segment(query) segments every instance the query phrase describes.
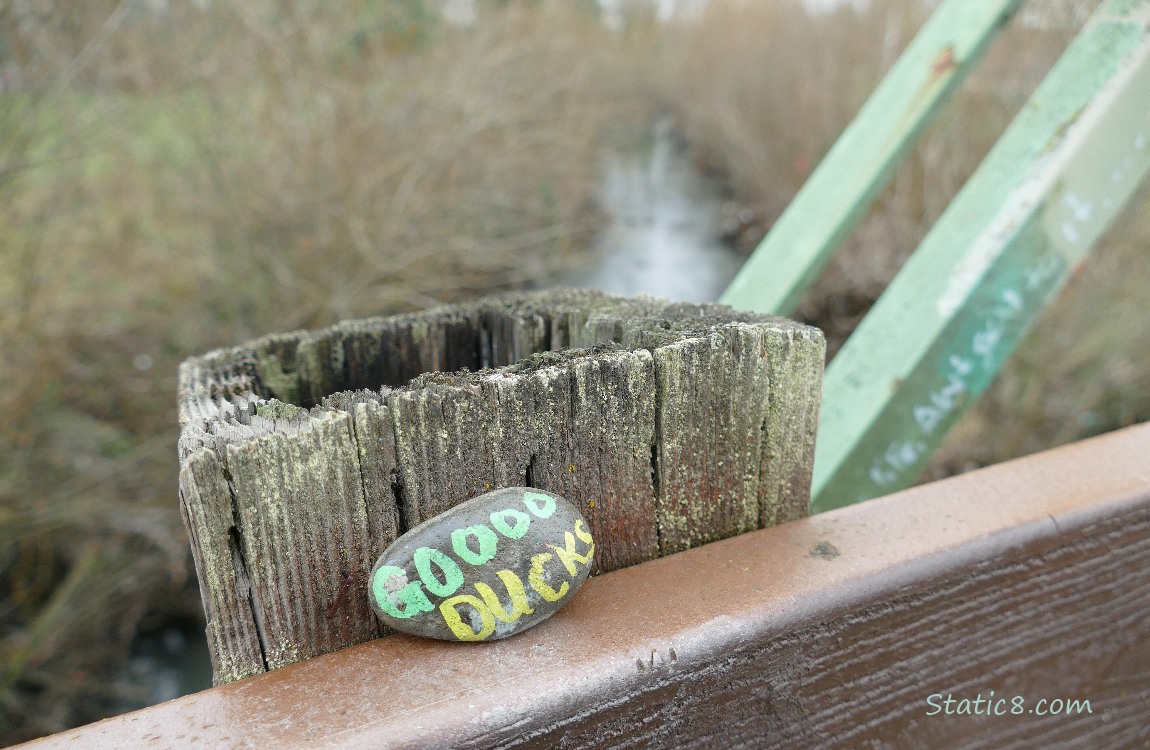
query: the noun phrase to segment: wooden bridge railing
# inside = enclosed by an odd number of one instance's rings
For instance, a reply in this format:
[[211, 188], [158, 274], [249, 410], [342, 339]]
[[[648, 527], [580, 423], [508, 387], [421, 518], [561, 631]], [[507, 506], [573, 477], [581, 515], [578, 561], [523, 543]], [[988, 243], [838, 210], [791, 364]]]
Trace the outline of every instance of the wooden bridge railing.
[[[825, 745], [985, 743], [1125, 747], [1147, 740], [1150, 591], [1142, 571], [1150, 561], [1150, 426], [806, 519], [813, 464], [816, 511], [887, 492], [909, 480], [1150, 168], [1146, 92], [1150, 90], [1150, 0], [1108, 0], [1096, 13], [828, 371], [817, 464], [814, 449], [824, 343], [818, 331], [761, 313], [565, 291], [514, 296], [408, 316], [345, 323], [323, 331], [279, 335], [189, 361], [181, 371], [180, 493], [201, 583], [217, 682], [239, 682], [44, 740], [42, 746], [440, 746]], [[491, 644], [444, 644], [384, 634], [366, 604], [366, 578], [376, 554], [401, 531], [487, 489], [515, 483], [552, 489], [584, 507], [597, 542], [597, 572], [568, 608], [526, 634]], [[751, 311], [791, 306], [909, 144], [892, 133], [915, 134], [1017, 4], [1009, 0], [949, 0], [835, 149], [723, 300]], [[791, 233], [843, 167], [850, 176], [826, 204], [831, 221], [806, 242]], [[1079, 713], [1045, 717], [1031, 712], [1055, 702]], [[782, 242], [796, 251], [776, 267], [770, 253]], [[973, 716], [974, 705], [1005, 707], [1006, 714]]]
[[380, 639], [28, 744], [39, 749], [380, 747], [399, 748], [826, 747], [954, 747], [1133, 748], [1150, 742], [1145, 706], [1150, 705], [1150, 584], [1145, 573], [1150, 565], [1150, 425], [1143, 425], [863, 503], [746, 534], [590, 579], [568, 607], [534, 629], [503, 641], [479, 644], [437, 642], [401, 635]]

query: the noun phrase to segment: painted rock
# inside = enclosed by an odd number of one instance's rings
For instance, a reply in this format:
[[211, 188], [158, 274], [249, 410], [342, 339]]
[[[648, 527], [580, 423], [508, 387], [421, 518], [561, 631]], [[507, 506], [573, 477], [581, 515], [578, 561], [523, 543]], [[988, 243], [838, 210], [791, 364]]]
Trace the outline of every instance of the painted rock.
[[409, 530], [386, 549], [376, 563], [370, 578], [370, 598], [374, 611], [387, 626], [404, 633], [453, 641], [483, 641], [507, 637], [540, 623], [569, 601], [585, 580], [592, 564], [594, 543], [585, 518], [573, 504], [556, 494], [524, 486], [496, 490], [469, 500]]

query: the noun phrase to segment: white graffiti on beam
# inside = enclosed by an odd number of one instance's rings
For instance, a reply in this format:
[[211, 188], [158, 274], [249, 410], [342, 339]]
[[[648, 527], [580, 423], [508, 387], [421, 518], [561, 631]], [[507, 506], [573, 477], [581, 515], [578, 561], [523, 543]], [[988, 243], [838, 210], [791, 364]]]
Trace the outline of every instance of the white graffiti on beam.
[[912, 406], [911, 413], [922, 438], [893, 440], [873, 460], [868, 475], [878, 487], [889, 487], [914, 468], [930, 449], [932, 442], [929, 438], [936, 432], [940, 424], [958, 408], [964, 395], [969, 392], [970, 376], [993, 368], [1008, 324], [1023, 312], [1027, 298], [1046, 288], [1051, 278], [1057, 275], [1061, 265], [1057, 258], [1047, 256], [1023, 271], [1024, 284], [1022, 289], [1008, 288], [1001, 292], [998, 303], [989, 310], [982, 324], [965, 344], [963, 355], [951, 354], [948, 358], [943, 384], [928, 393], [925, 402]]

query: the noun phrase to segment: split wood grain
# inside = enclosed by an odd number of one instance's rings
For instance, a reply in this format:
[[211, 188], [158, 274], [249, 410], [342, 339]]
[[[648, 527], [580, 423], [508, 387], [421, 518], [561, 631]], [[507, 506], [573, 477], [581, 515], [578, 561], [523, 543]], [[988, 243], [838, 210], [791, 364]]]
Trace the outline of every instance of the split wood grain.
[[583, 290], [507, 294], [416, 314], [344, 322], [324, 330], [279, 334], [186, 361], [180, 371], [180, 493], [204, 598], [216, 682], [227, 682], [386, 634], [370, 612], [365, 591], [373, 559], [403, 531], [493, 487], [526, 484], [557, 492], [580, 505], [596, 538], [596, 574], [806, 515], [825, 346], [820, 331], [790, 321], [711, 305], [672, 305], [650, 298], [623, 299]]

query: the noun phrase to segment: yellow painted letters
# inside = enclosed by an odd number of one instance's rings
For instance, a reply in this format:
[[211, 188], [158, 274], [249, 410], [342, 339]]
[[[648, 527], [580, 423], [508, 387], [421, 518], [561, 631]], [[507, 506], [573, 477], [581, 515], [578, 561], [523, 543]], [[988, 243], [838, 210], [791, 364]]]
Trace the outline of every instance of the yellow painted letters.
[[569, 584], [565, 580], [557, 591], [548, 585], [545, 579], [544, 564], [553, 557], [550, 553], [541, 553], [532, 557], [532, 562], [528, 577], [529, 583], [533, 589], [549, 602], [556, 602], [565, 595], [569, 589]]
[[505, 609], [491, 587], [482, 582], [476, 582], [474, 586], [493, 615], [501, 621], [508, 623], [518, 620], [521, 615], [535, 612], [528, 604], [525, 591], [521, 579], [513, 572], [507, 568], [496, 573], [506, 588], [511, 600], [511, 609], [510, 613]]
[[[593, 545], [593, 538], [589, 531], [583, 529], [583, 523], [582, 519], [576, 519], [575, 526], [575, 535], [586, 544]], [[592, 551], [587, 554], [592, 554]]]
[[[547, 545], [554, 550], [570, 575], [574, 576], [578, 574], [576, 564], [589, 564], [594, 554], [594, 543], [590, 542], [585, 555], [580, 555], [575, 552], [575, 538], [571, 532], [565, 532], [565, 545], [563, 549], [553, 545]], [[589, 541], [591, 535], [583, 532]], [[575, 528], [579, 529], [579, 521]], [[579, 538], [584, 539], [583, 534]]]
[[[495, 624], [494, 616], [482, 600], [470, 595], [462, 594], [447, 599], [440, 604], [439, 608], [445, 622], [460, 641], [482, 641], [494, 632]], [[479, 613], [481, 620], [481, 626], [479, 631], [473, 631], [470, 625], [464, 622], [456, 607], [461, 604], [467, 604], [475, 608]]]

